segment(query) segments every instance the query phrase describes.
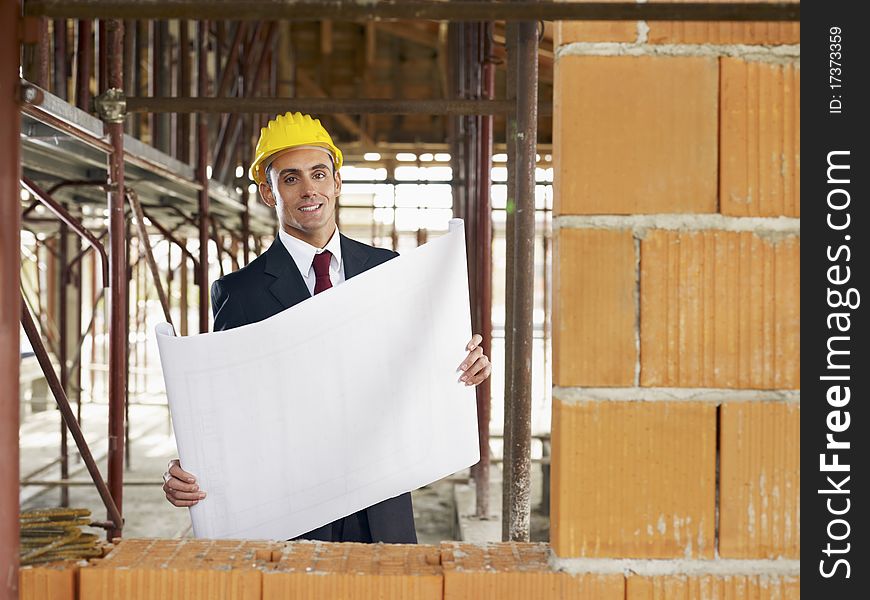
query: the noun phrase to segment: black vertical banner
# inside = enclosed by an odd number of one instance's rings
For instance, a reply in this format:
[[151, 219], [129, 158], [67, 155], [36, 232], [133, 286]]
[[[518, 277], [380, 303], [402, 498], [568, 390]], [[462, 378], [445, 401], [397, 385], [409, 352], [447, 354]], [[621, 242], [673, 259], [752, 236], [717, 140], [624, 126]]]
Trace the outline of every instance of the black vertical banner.
[[859, 12], [864, 2], [816, 1], [801, 4], [801, 60], [802, 66], [801, 87], [802, 148], [801, 185], [802, 210], [801, 273], [802, 304], [801, 319], [801, 472], [801, 591], [805, 598], [870, 598], [870, 566], [867, 549], [870, 539], [866, 524], [870, 506], [867, 469], [870, 431], [870, 342], [866, 314], [870, 304], [868, 242], [870, 234], [868, 138], [867, 112], [870, 108], [866, 82], [870, 65], [870, 35]]

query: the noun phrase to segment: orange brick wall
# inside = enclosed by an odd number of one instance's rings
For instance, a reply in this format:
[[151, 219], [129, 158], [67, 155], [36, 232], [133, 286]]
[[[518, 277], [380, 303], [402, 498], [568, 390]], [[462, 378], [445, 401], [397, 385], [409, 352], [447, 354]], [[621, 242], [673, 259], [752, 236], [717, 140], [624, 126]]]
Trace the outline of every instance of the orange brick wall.
[[376, 598], [383, 600], [654, 600], [734, 600], [746, 598], [777, 600], [798, 598], [798, 574], [752, 575], [726, 574], [685, 576], [650, 573], [648, 564], [622, 564], [605, 568], [585, 566], [571, 570], [555, 563], [548, 543], [484, 543], [441, 542], [440, 546], [304, 542], [285, 543], [175, 539], [121, 540], [104, 558], [27, 567], [20, 570], [20, 598], [30, 600], [87, 600], [106, 597], [115, 600], [285, 600], [317, 598], [341, 600]]
[[[635, 328], [636, 322], [635, 243], [628, 231], [564, 230], [556, 232], [555, 243], [558, 265], [554, 271], [555, 285], [562, 293], [554, 298], [555, 311], [564, 317], [553, 327], [554, 369], [554, 383], [561, 386], [588, 385], [602, 386], [633, 385], [637, 359]], [[609, 315], [606, 320], [598, 317], [605, 313]]]
[[79, 568], [75, 561], [66, 561], [66, 562], [43, 565], [21, 567], [19, 574], [19, 600], [74, 600], [78, 599], [77, 588], [77, 573]]
[[799, 240], [794, 236], [773, 242], [750, 232], [725, 232], [713, 230], [700, 232], [653, 231], [641, 241], [641, 327], [641, 386], [761, 389], [794, 389], [799, 387]]
[[551, 544], [557, 556], [671, 558], [712, 558], [715, 520], [716, 407], [707, 403], [564, 402], [554, 399], [551, 484]]
[[720, 446], [721, 450], [720, 519], [720, 556], [727, 558], [753, 557], [758, 558], [799, 558], [800, 522], [799, 490], [800, 486], [800, 455], [794, 451], [800, 435], [800, 406], [792, 404], [747, 402], [726, 402], [721, 408]]
[[630, 576], [626, 582], [626, 600], [727, 600], [736, 599], [771, 600], [798, 600], [800, 596], [799, 580], [795, 577], [745, 576], [732, 576], [716, 577], [707, 575], [691, 577], [683, 576], [670, 576], [652, 577]]
[[792, 64], [782, 65], [746, 61], [738, 58], [722, 58], [721, 63], [720, 185], [721, 213], [738, 216], [800, 216], [799, 191], [800, 167], [800, 67]]
[[557, 193], [554, 209], [562, 214], [690, 213], [716, 211], [718, 61], [709, 57], [634, 57], [566, 56], [559, 59], [554, 82], [554, 110], [558, 112], [558, 131], [554, 131], [554, 183]]
[[[556, 25], [554, 118], [553, 407], [551, 506], [551, 544], [557, 559], [590, 568], [588, 561], [643, 559], [662, 561], [673, 576], [627, 578], [625, 598], [798, 598], [798, 580], [781, 576], [774, 559], [797, 565], [800, 549], [799, 502], [800, 274], [800, 96], [799, 23], [563, 23]], [[767, 577], [727, 574], [730, 559], [748, 560]]]

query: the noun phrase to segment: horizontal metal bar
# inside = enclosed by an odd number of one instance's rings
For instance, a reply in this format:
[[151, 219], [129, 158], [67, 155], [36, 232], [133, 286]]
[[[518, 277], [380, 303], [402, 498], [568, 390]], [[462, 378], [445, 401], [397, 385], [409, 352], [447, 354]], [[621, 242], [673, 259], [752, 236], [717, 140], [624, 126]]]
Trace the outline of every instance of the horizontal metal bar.
[[799, 21], [801, 6], [797, 3], [650, 3], [558, 2], [551, 0], [534, 0], [523, 2], [509, 2], [478, 0], [463, 2], [446, 2], [438, 0], [304, 0], [249, 0], [242, 2], [235, 0], [107, 0], [28, 0], [24, 5], [24, 15], [57, 18], [96, 18], [153, 19], [176, 18], [198, 20], [206, 16], [211, 19], [320, 21], [327, 17], [333, 21], [411, 19], [467, 21], [506, 20], [510, 21], [557, 20], [617, 21], [621, 20], [726, 21]]
[[[21, 486], [58, 487], [63, 486], [86, 487], [95, 485], [92, 480], [76, 479], [44, 480], [27, 479], [20, 482]], [[125, 479], [123, 483], [124, 487], [131, 486], [162, 486], [164, 482], [160, 479], [154, 480], [137, 480]]]
[[469, 115], [510, 113], [516, 109], [514, 103], [504, 100], [423, 99], [419, 100], [364, 98], [274, 98], [252, 97], [239, 98], [187, 97], [127, 97], [126, 104], [128, 113], [282, 113], [290, 111], [323, 114], [430, 114]]
[[22, 477], [22, 480], [30, 480], [40, 474], [50, 469], [59, 463], [60, 463], [61, 459], [59, 456], [50, 462], [27, 474]]

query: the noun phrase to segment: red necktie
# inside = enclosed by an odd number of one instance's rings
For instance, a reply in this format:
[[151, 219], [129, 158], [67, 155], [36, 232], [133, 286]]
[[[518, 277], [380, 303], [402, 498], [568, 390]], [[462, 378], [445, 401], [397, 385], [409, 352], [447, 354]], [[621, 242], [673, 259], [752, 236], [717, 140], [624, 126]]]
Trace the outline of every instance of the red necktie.
[[316, 279], [314, 291], [315, 295], [323, 291], [332, 287], [332, 285], [329, 274], [329, 269], [332, 253], [325, 249], [322, 253], [316, 254], [313, 261], [313, 265]]

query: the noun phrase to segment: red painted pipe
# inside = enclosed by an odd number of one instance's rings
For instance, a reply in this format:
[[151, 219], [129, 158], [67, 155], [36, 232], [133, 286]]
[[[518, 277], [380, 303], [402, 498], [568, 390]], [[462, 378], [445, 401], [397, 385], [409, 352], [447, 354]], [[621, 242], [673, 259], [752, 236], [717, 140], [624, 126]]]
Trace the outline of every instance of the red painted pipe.
[[[127, 259], [126, 254], [123, 123], [106, 123], [112, 147], [108, 163], [110, 193], [109, 198], [110, 286], [109, 365], [108, 486], [118, 510], [122, 514], [124, 455], [124, 409], [127, 379], [126, 352], [128, 333], [128, 321], [126, 311], [127, 282], [126, 271]], [[123, 57], [123, 21], [114, 19], [106, 23], [108, 55], [108, 87], [123, 89], [122, 65]], [[108, 539], [120, 536], [122, 530], [115, 528], [108, 531]]]
[[18, 597], [19, 535], [19, 446], [19, 376], [20, 354], [19, 338], [20, 280], [20, 207], [19, 196], [20, 153], [19, 62], [19, 45], [20, 1], [6, 1], [0, 3], [0, 146], [0, 213], [0, 399], [0, 480], [5, 484], [0, 487], [0, 594], [0, 600], [12, 600]]

